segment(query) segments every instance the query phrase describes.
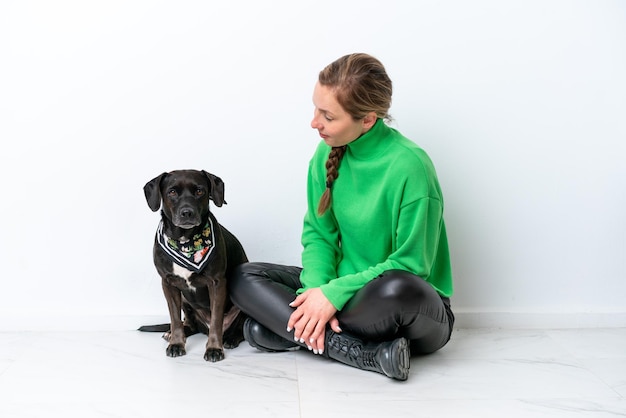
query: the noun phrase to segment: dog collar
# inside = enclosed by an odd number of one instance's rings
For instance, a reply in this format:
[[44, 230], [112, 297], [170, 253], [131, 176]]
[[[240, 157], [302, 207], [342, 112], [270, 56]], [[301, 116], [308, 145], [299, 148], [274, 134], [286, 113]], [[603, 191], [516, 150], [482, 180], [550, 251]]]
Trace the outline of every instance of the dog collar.
[[156, 235], [157, 241], [160, 246], [166, 253], [173, 262], [191, 271], [196, 272], [202, 271], [205, 266], [214, 247], [213, 233], [212, 235], [213, 225], [209, 217], [201, 233], [194, 235], [192, 239], [184, 238], [177, 240], [171, 238], [166, 235], [163, 230], [164, 226], [163, 219], [159, 224]]

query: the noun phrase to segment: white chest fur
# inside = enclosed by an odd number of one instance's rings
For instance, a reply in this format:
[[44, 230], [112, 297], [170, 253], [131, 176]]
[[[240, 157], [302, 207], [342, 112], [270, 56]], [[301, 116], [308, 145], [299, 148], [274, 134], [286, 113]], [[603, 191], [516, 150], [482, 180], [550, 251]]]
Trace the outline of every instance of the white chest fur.
[[186, 283], [190, 290], [195, 290], [195, 288], [191, 283], [189, 279], [193, 273], [193, 272], [183, 267], [182, 267], [175, 263], [173, 263], [173, 274], [185, 280]]

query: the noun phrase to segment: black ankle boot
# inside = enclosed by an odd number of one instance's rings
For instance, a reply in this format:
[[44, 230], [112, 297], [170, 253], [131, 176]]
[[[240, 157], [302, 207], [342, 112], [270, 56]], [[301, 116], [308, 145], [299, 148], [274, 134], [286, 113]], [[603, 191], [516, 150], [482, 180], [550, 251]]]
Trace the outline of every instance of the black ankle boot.
[[326, 356], [330, 358], [360, 369], [377, 372], [398, 380], [407, 380], [409, 374], [410, 362], [410, 349], [408, 340], [405, 338], [399, 338], [392, 341], [377, 343], [365, 343], [361, 340], [343, 332], [339, 334], [329, 330], [327, 331], [325, 352]]
[[274, 333], [253, 319], [248, 317], [244, 323], [243, 332], [245, 340], [253, 347], [265, 352], [277, 352], [295, 350], [300, 348], [295, 342], [285, 339]]

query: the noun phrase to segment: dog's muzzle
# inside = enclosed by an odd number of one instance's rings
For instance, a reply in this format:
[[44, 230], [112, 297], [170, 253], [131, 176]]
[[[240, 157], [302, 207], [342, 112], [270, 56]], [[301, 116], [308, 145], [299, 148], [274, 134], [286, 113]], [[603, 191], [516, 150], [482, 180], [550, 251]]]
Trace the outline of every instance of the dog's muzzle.
[[178, 227], [186, 229], [190, 229], [199, 226], [201, 223], [201, 216], [197, 211], [190, 207], [179, 208], [172, 220], [174, 224]]

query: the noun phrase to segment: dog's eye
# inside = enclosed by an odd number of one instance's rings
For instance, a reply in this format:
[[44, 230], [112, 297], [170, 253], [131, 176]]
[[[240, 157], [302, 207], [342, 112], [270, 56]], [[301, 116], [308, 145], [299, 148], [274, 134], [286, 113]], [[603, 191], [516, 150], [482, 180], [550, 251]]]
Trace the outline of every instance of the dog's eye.
[[169, 197], [173, 198], [177, 196], [177, 191], [173, 189], [170, 189], [167, 194]]
[[196, 194], [197, 198], [198, 197], [204, 196], [205, 192], [205, 190], [203, 189], [197, 189], [195, 194]]

